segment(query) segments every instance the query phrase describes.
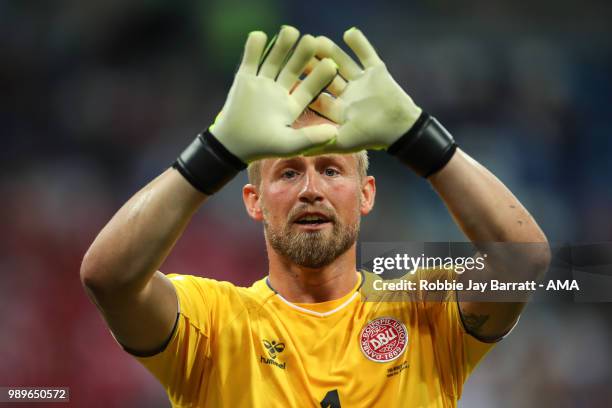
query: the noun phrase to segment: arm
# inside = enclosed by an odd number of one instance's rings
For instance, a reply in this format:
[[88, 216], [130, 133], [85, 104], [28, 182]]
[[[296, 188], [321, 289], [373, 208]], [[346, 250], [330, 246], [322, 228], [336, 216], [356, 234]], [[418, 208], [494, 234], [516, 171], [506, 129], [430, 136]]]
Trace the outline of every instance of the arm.
[[[293, 27], [284, 26], [262, 63], [267, 38], [263, 32], [252, 32], [247, 39], [243, 59], [223, 109], [223, 113], [207, 131], [197, 137], [178, 158], [173, 168], [163, 173], [128, 201], [102, 230], [85, 255], [81, 268], [81, 279], [89, 295], [98, 307], [115, 336], [128, 349], [144, 353], [159, 350], [170, 337], [177, 315], [177, 297], [172, 284], [158, 269], [167, 256], [194, 213], [208, 196], [216, 192], [251, 161], [263, 157], [298, 154], [327, 142], [336, 135], [336, 127], [326, 124], [294, 129], [290, 126], [311, 101], [336, 74], [336, 65], [330, 60], [323, 61], [291, 94], [291, 89], [316, 51], [315, 38], [306, 34], [294, 49], [300, 33]], [[283, 65], [288, 53], [293, 50], [290, 59]]]
[[[550, 259], [550, 253], [545, 236], [535, 221], [514, 195], [491, 173], [458, 148], [456, 153], [444, 168], [429, 177], [429, 181], [445, 203], [458, 226], [471, 241], [477, 243], [505, 242], [510, 243], [534, 243], [527, 245], [521, 245], [520, 251], [513, 251], [511, 262], [504, 251], [488, 251], [485, 276], [488, 280], [492, 277], [503, 281], [505, 277], [509, 280], [514, 276], [520, 275], [522, 280], [538, 280], [546, 270]], [[522, 302], [460, 302], [460, 308], [466, 328], [473, 334], [483, 339], [495, 339], [501, 337], [511, 329], [526, 303]], [[513, 270], [513, 266], [525, 269], [519, 271]], [[467, 273], [462, 278], [469, 278]]]
[[[547, 268], [550, 256], [545, 236], [525, 209], [506, 187], [487, 170], [457, 148], [451, 135], [434, 119], [423, 112], [393, 79], [370, 43], [357, 28], [345, 31], [344, 39], [360, 60], [361, 66], [329, 39], [319, 36], [318, 56], [331, 57], [338, 62], [342, 76], [348, 80], [348, 84], [338, 77], [330, 86], [327, 94], [323, 94], [310, 106], [321, 114], [341, 124], [336, 142], [327, 148], [332, 151], [353, 151], [365, 148], [386, 150], [423, 177], [428, 178], [449, 209], [461, 229], [474, 243], [541, 243], [537, 245], [524, 246], [512, 254], [504, 249], [495, 252], [486, 261], [486, 277], [495, 276], [501, 280], [520, 277], [536, 280]], [[520, 302], [461, 302], [460, 306], [468, 331], [482, 338], [493, 338], [504, 334], [512, 327], [525, 303], [522, 298]]]
[[195, 212], [206, 199], [206, 195], [196, 190], [173, 168], [162, 174], [133, 196], [114, 216], [99, 234], [85, 255], [81, 268], [81, 279], [89, 295], [96, 304], [119, 342], [130, 349], [146, 352], [159, 348], [169, 337], [177, 315], [177, 300], [172, 284], [157, 270], [167, 256]]

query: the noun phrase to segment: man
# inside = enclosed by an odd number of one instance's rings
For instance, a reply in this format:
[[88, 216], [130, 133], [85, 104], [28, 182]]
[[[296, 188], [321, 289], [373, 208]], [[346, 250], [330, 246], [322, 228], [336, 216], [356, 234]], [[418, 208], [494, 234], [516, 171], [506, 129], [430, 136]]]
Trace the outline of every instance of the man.
[[[197, 137], [170, 168], [130, 199], [103, 229], [86, 254], [81, 269], [81, 279], [119, 343], [162, 382], [174, 407], [277, 407], [455, 406], [467, 377], [486, 352], [513, 327], [525, 303], [459, 302], [450, 291], [437, 302], [364, 302], [360, 288], [368, 278], [356, 268], [356, 242], [360, 220], [374, 208], [375, 178], [366, 175], [368, 158], [362, 148], [385, 149], [430, 182], [468, 238], [474, 242], [541, 242], [545, 249], [523, 253], [531, 278], [540, 275], [548, 263], [547, 239], [522, 205], [498, 179], [457, 147], [452, 137], [437, 121], [422, 111], [392, 78], [364, 35], [357, 28], [346, 31], [345, 40], [361, 61], [361, 67], [328, 38], [304, 35], [297, 45], [299, 34], [295, 28], [284, 26], [268, 51], [264, 33], [250, 33], [242, 62], [221, 114], [207, 132]], [[264, 224], [269, 265], [268, 276], [248, 288], [192, 276], [162, 274], [158, 269], [189, 221], [205, 200], [247, 165], [251, 182], [242, 191], [248, 215]], [[320, 114], [304, 113], [308, 106]]]

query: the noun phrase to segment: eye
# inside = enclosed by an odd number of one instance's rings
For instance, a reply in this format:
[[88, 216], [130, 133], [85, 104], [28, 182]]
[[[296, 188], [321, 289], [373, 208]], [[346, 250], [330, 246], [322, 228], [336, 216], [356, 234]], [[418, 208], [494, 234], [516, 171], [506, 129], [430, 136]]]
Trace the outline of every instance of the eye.
[[326, 176], [333, 177], [340, 174], [340, 173], [337, 169], [329, 167], [324, 170], [324, 173]]
[[286, 179], [290, 179], [295, 178], [298, 174], [295, 170], [287, 169], [288, 170], [284, 170], [281, 174], [281, 178]]

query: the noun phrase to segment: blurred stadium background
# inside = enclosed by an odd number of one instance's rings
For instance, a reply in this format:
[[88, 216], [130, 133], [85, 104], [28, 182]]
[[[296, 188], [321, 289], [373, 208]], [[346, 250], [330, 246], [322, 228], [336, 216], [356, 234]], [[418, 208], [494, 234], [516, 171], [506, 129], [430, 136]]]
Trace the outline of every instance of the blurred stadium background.
[[[224, 102], [247, 32], [260, 28], [272, 35], [281, 24], [293, 24], [305, 32], [324, 34], [338, 41], [346, 28], [359, 25], [370, 38], [396, 78], [421, 106], [434, 113], [454, 134], [463, 148], [502, 179], [526, 205], [553, 242], [612, 240], [612, 118], [612, 5], [606, 1], [572, 1], [492, 2], [483, 0], [399, 2], [385, 1], [290, 2], [278, 0], [240, 1], [93, 1], [59, 0], [51, 2], [0, 1], [0, 92], [2, 239], [0, 254], [0, 386], [27, 385], [70, 386], [73, 407], [166, 407], [169, 403], [157, 382], [114, 343], [92, 304], [87, 299], [77, 278], [81, 258], [98, 231], [128, 197], [167, 167], [194, 135], [211, 121]], [[460, 407], [612, 407], [612, 307], [608, 304], [531, 305], [515, 332], [493, 351], [468, 382]], [[247, 284], [267, 273], [261, 226], [247, 219], [239, 194], [246, 175], [242, 175], [211, 200], [197, 216], [161, 270], [206, 276]], [[364, 221], [362, 241], [437, 241], [464, 240], [430, 187], [383, 154], [373, 153], [372, 173], [378, 177], [379, 193], [375, 212]]]

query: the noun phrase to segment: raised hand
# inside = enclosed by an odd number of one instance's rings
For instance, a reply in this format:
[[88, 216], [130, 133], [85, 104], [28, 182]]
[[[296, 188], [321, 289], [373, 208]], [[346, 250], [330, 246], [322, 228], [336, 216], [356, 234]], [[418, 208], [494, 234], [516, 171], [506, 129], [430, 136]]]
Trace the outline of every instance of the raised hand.
[[312, 35], [304, 35], [284, 66], [284, 62], [300, 36], [298, 30], [289, 26], [283, 26], [266, 56], [265, 48], [267, 37], [263, 32], [251, 32], [247, 40], [242, 61], [221, 113], [208, 131], [230, 152], [245, 163], [265, 157], [276, 156], [289, 156], [301, 153], [332, 140], [337, 135], [337, 128], [329, 124], [318, 125], [296, 129], [289, 127], [337, 73], [337, 65], [330, 59], [323, 59], [316, 67], [294, 90], [290, 92], [316, 51], [317, 42]]
[[348, 82], [337, 76], [327, 89], [332, 94], [322, 93], [310, 107], [322, 115], [341, 125], [335, 143], [325, 147], [326, 151], [335, 151], [346, 152], [364, 149], [386, 149], [408, 131], [415, 123], [421, 114], [421, 110], [394, 80], [370, 43], [359, 29], [351, 28], [344, 33], [344, 40], [357, 56], [361, 65], [356, 62], [329, 38], [322, 36], [317, 37], [317, 58], [331, 58], [338, 64], [340, 73]]

